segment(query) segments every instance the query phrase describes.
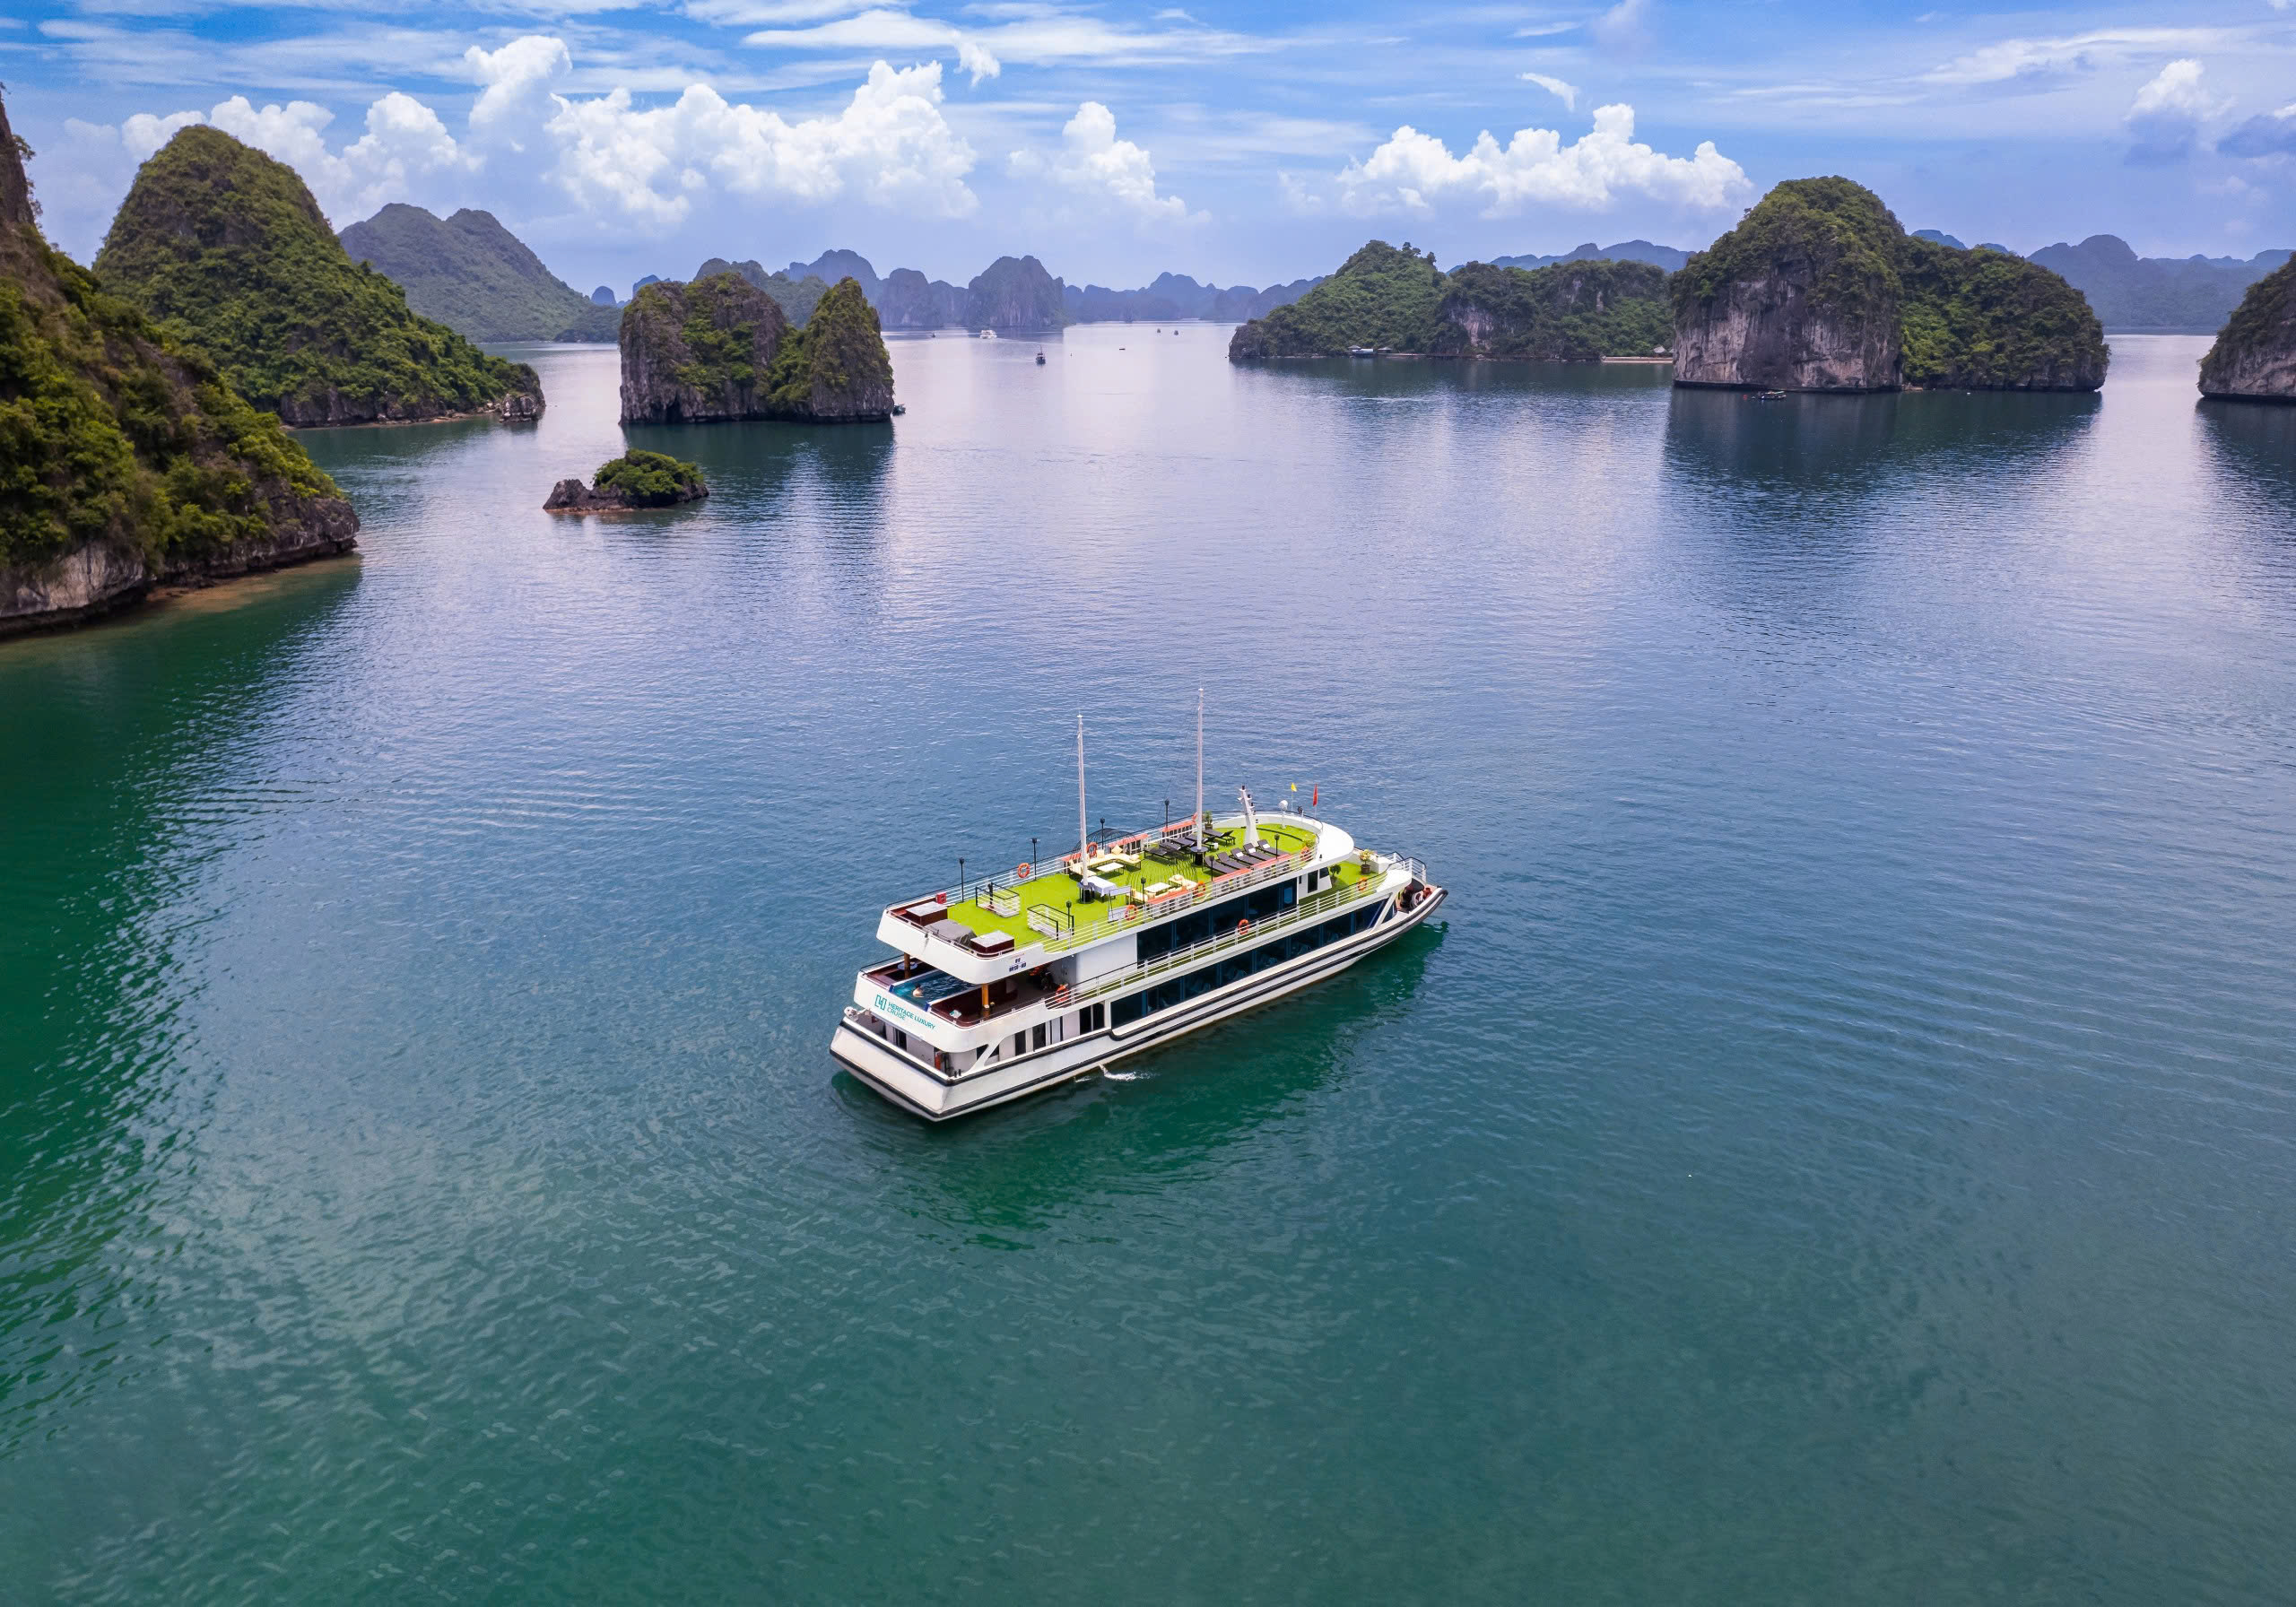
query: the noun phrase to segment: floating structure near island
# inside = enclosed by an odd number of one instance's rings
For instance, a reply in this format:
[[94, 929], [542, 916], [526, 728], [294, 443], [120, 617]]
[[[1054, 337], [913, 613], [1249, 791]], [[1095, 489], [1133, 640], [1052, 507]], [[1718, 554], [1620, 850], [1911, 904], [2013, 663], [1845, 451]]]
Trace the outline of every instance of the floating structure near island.
[[1239, 812], [1216, 816], [1205, 809], [1199, 693], [1196, 811], [1182, 823], [1093, 838], [1087, 824], [1082, 716], [1077, 729], [1078, 848], [1052, 864], [1023, 863], [1004, 875], [961, 880], [957, 885], [886, 907], [876, 936], [894, 955], [861, 970], [831, 1045], [833, 1058], [895, 1106], [932, 1121], [944, 1121], [1076, 1081], [1218, 1021], [1257, 1008], [1344, 969], [1423, 922], [1448, 897], [1418, 860], [1360, 846], [1345, 830], [1315, 816], [1320, 790], [1311, 788], [1308, 812], [1289, 804], [1264, 820], [1243, 786]]
[[978, 338], [984, 340], [995, 340], [999, 338], [996, 331], [989, 328], [985, 328], [979, 331]]

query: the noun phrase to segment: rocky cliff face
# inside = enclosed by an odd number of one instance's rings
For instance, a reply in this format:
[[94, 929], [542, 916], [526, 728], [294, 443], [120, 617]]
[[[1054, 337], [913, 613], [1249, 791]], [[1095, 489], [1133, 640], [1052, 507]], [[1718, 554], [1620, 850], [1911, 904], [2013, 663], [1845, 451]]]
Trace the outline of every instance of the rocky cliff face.
[[2198, 386], [2205, 395], [2223, 400], [2296, 401], [2296, 261], [2291, 261], [2250, 287], [2202, 363]]
[[822, 296], [805, 326], [788, 334], [773, 364], [768, 404], [774, 415], [818, 422], [871, 422], [890, 418], [894, 403], [892, 369], [875, 310], [870, 307], [857, 281], [847, 277]]
[[1804, 264], [1788, 263], [1777, 273], [1737, 281], [1675, 328], [1675, 383], [1772, 389], [1850, 392], [1896, 388], [1901, 382], [1901, 351], [1893, 306], [1860, 311], [1817, 304]]
[[132, 305], [102, 292], [93, 277], [47, 246], [38, 229], [17, 143], [0, 105], [0, 633], [76, 621], [136, 598], [156, 583], [200, 583], [350, 550], [358, 519], [335, 486], [272, 417], [255, 412], [203, 354], [179, 347]]
[[675, 423], [770, 417], [768, 378], [787, 332], [787, 320], [775, 299], [736, 274], [726, 273], [690, 283], [660, 282], [642, 287], [624, 310], [620, 329], [622, 419], [624, 423]]
[[185, 127], [142, 167], [95, 262], [104, 287], [139, 306], [171, 336], [212, 356], [235, 390], [291, 424], [344, 424], [482, 414], [515, 392], [540, 399], [533, 369], [488, 356], [454, 331], [411, 312], [400, 286], [371, 268], [352, 261], [294, 170], [213, 127]]
[[2082, 293], [2048, 268], [1989, 247], [1965, 248], [1915, 237], [1901, 242], [1899, 260], [1903, 292], [1900, 311], [1905, 384], [1930, 388], [2087, 391], [2100, 387], [2109, 359], [2101, 325]]
[[968, 287], [963, 321], [967, 327], [1007, 330], [1048, 330], [1062, 327], [1071, 321], [1062, 282], [1048, 274], [1033, 256], [1020, 257], [1002, 256], [972, 280]]
[[965, 322], [966, 290], [945, 282], [929, 281], [918, 270], [896, 269], [883, 281], [877, 302], [883, 327], [900, 329], [936, 329], [962, 326]]
[[1909, 237], [1875, 195], [1845, 178], [1826, 178], [1779, 184], [1735, 228], [1691, 260], [1672, 282], [1677, 385], [1813, 391], [1883, 391], [1908, 384], [2000, 389], [2094, 389], [2101, 383], [2108, 358], [2100, 326], [2081, 295], [2049, 271], [1984, 247], [1970, 250]]

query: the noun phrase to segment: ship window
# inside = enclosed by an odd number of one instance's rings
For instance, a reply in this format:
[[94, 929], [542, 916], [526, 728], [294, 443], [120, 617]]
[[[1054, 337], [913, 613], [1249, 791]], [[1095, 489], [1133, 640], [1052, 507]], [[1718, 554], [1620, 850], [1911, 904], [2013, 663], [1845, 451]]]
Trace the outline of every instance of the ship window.
[[906, 1050], [908, 1047], [908, 1037], [904, 1030], [895, 1029], [892, 1032], [893, 1040], [897, 1047]]
[[1017, 1057], [1027, 1052], [1027, 1034], [1023, 1031], [1013, 1034], [1012, 1048], [1013, 1056]]
[[1145, 1010], [1144, 995], [1135, 994], [1115, 1001], [1112, 1012], [1114, 1025], [1122, 1026], [1138, 1021]]
[[1046, 1047], [1048, 1029], [1046, 1025], [1039, 1023], [1032, 1029], [1032, 1047], [1040, 1051]]

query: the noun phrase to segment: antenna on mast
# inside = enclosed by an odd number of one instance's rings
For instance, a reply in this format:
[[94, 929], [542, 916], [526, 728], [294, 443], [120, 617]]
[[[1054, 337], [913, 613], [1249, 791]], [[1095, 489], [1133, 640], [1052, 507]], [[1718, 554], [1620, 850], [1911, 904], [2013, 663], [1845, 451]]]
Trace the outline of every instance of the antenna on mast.
[[1083, 717], [1080, 710], [1077, 718], [1077, 775], [1079, 793], [1079, 831], [1080, 837], [1079, 856], [1081, 860], [1087, 855], [1089, 843], [1086, 806], [1083, 734]]

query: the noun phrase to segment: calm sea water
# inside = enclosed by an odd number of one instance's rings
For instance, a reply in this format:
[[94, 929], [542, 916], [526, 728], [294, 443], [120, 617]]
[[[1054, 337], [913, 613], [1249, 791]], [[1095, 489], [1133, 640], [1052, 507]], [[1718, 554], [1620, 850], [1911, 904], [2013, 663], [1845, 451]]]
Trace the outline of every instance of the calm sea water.
[[[2196, 409], [2193, 340], [2123, 337], [2102, 396], [1748, 400], [1669, 391], [1657, 370], [1353, 364], [1233, 371], [1221, 330], [1130, 326], [1031, 342], [904, 341], [894, 426], [633, 431], [708, 467], [705, 506], [605, 522], [543, 516], [548, 485], [621, 449], [610, 351], [545, 349], [546, 421], [308, 435], [362, 512], [364, 553], [0, 653], [0, 1596], [13, 1601], [2239, 1602], [2287, 1597], [2296, 1549], [2296, 413]], [[1095, 1083], [945, 1130], [915, 1125], [833, 1071], [825, 1043], [883, 902], [1066, 840], [1074, 714], [1087, 718], [1095, 815], [1135, 824], [1187, 806], [1199, 683], [1214, 799], [1300, 787], [1368, 840], [1419, 853], [1455, 890], [1445, 920], [1327, 986]]]

